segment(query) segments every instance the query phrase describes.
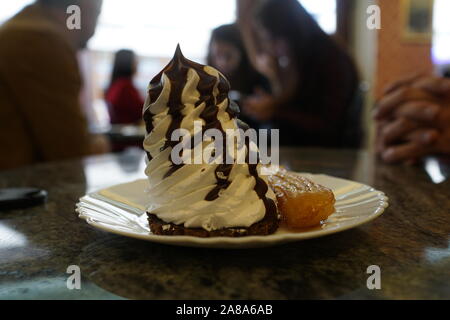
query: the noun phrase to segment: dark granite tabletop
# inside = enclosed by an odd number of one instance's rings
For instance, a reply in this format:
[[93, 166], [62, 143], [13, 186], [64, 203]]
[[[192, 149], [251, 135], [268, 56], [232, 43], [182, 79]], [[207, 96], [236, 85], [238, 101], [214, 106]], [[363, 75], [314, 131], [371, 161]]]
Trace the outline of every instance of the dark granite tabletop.
[[[268, 248], [231, 250], [172, 247], [124, 237], [97, 230], [78, 218], [74, 210], [76, 201], [86, 193], [107, 186], [143, 177], [144, 162], [141, 150], [120, 155], [109, 155], [56, 163], [43, 164], [0, 173], [0, 187], [35, 186], [49, 191], [48, 203], [30, 209], [0, 212], [0, 299], [111, 299], [134, 298], [163, 299], [278, 299], [293, 298], [354, 299], [363, 298], [386, 299], [450, 299], [450, 187], [448, 162], [431, 158], [422, 166], [389, 166], [378, 163], [370, 153], [364, 152], [310, 149], [283, 149], [280, 158], [282, 163], [293, 170], [316, 173], [324, 173], [365, 183], [385, 192], [390, 199], [390, 206], [384, 214], [372, 222], [354, 229], [320, 238]], [[66, 272], [69, 265], [78, 265], [81, 271], [81, 289], [67, 290], [66, 282], [70, 274]], [[381, 273], [381, 289], [367, 289], [367, 268], [372, 265], [379, 265]]]

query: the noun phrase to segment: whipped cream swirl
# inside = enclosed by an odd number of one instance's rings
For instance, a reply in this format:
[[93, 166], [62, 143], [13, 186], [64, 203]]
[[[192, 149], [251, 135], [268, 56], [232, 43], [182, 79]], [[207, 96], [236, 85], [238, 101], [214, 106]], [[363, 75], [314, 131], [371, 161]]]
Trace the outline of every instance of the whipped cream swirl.
[[[266, 214], [276, 212], [275, 195], [268, 186], [266, 177], [260, 175], [260, 164], [216, 164], [212, 163], [192, 164], [174, 164], [171, 159], [171, 150], [179, 141], [170, 141], [173, 130], [184, 128], [194, 135], [194, 121], [202, 121], [202, 132], [213, 127], [224, 133], [226, 129], [238, 129], [237, 115], [240, 110], [228, 99], [229, 84], [223, 75], [214, 68], [196, 63], [185, 58], [178, 45], [174, 58], [149, 84], [148, 94], [144, 107], [144, 118], [146, 125], [147, 135], [144, 141], [144, 146], [148, 159], [146, 171], [150, 184], [148, 191], [149, 203], [148, 212], [154, 214], [161, 220], [190, 228], [203, 228], [208, 231], [234, 227], [248, 227], [264, 218]], [[215, 142], [203, 141], [203, 149]], [[248, 152], [246, 146], [243, 151]]]

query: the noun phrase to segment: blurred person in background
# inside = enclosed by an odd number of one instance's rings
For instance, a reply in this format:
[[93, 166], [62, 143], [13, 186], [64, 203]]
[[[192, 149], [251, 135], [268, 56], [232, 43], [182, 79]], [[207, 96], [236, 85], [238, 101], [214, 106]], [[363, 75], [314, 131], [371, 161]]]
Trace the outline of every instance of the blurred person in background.
[[[88, 131], [87, 122], [80, 105], [80, 94], [82, 83], [76, 55], [77, 51], [86, 47], [87, 42], [94, 34], [103, 0], [39, 0], [26, 7], [0, 27], [0, 144], [3, 150], [8, 150], [0, 158], [0, 170], [45, 161], [53, 161], [108, 151], [108, 147], [105, 139], [100, 136], [91, 136]], [[66, 12], [69, 5], [78, 5], [82, 13], [80, 29], [69, 30], [66, 23], [69, 16]]]
[[111, 124], [137, 124], [142, 121], [142, 112], [144, 101], [142, 97], [136, 88], [133, 83], [133, 77], [136, 73], [137, 69], [137, 59], [135, 53], [130, 50], [122, 49], [115, 54], [113, 68], [110, 83], [105, 95], [105, 99], [107, 103]]
[[437, 155], [450, 156], [450, 79], [429, 76], [415, 75], [398, 81], [388, 87], [377, 104], [374, 116], [377, 126], [376, 150], [384, 161], [390, 163], [398, 163], [415, 164], [426, 156]]
[[358, 148], [362, 139], [361, 120], [361, 112], [362, 104], [355, 104], [358, 91], [358, 76], [354, 63], [344, 50], [340, 48], [334, 40], [323, 31], [297, 0], [268, 0], [264, 1], [238, 0], [238, 22], [250, 59], [257, 70], [269, 79], [272, 93], [250, 98], [245, 101], [243, 111], [262, 122], [272, 121], [274, 128], [280, 128], [280, 143], [286, 145]]
[[[111, 125], [139, 125], [142, 121], [142, 113], [144, 101], [133, 82], [133, 78], [137, 71], [138, 60], [134, 52], [127, 49], [122, 49], [115, 54], [110, 83], [105, 93], [105, 99], [107, 106]], [[142, 148], [142, 142], [128, 142], [111, 140], [112, 152], [121, 152], [130, 147], [135, 147]]]
[[224, 74], [230, 83], [231, 89], [231, 98], [237, 101], [241, 108], [241, 113], [239, 118], [247, 123], [252, 127], [256, 129], [261, 125], [258, 122], [248, 117], [242, 111], [243, 106], [242, 102], [250, 96], [257, 94], [267, 94], [270, 90], [270, 86], [267, 79], [255, 70], [251, 64], [241, 38], [240, 32], [236, 24], [228, 24], [220, 26], [213, 30], [208, 49], [207, 64], [217, 69]]

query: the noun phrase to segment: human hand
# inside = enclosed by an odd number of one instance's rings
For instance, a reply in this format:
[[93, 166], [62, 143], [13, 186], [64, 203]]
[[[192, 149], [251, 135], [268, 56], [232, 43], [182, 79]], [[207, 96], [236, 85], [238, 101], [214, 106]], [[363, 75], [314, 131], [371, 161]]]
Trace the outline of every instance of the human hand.
[[276, 58], [268, 54], [264, 53], [259, 53], [256, 55], [255, 62], [255, 69], [260, 73], [266, 77], [272, 85], [274, 87], [274, 83], [278, 83], [279, 82], [278, 78], [278, 74], [277, 63]]
[[249, 116], [256, 120], [261, 122], [265, 122], [269, 121], [273, 118], [275, 111], [275, 99], [270, 95], [263, 91], [264, 90], [256, 89], [257, 94], [247, 97], [243, 102], [243, 108], [242, 112], [248, 116]]
[[375, 120], [382, 121], [390, 118], [394, 118], [403, 116], [412, 120], [428, 122], [433, 122], [435, 119], [442, 103], [450, 100], [450, 79], [443, 78], [414, 76], [403, 80], [401, 80], [393, 84], [386, 89], [383, 96], [378, 103], [374, 114]]
[[422, 157], [431, 154], [450, 154], [450, 81], [446, 79], [430, 77], [415, 76], [398, 82], [386, 90], [386, 94], [379, 102], [374, 116], [377, 123], [377, 136], [376, 149], [385, 162], [400, 162], [413, 163]]

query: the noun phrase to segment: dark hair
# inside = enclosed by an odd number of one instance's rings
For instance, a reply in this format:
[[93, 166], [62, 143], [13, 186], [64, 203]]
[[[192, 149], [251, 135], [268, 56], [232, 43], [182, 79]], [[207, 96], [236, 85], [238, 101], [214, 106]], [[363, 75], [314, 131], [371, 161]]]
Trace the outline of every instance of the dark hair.
[[295, 92], [289, 93], [293, 97], [284, 97], [292, 104], [306, 112], [325, 117], [330, 121], [334, 122], [333, 126], [338, 127], [343, 130], [350, 126], [348, 121], [353, 121], [352, 125], [359, 126], [358, 120], [347, 120], [355, 116], [355, 112], [349, 111], [358, 88], [358, 75], [352, 59], [331, 37], [322, 30], [314, 19], [303, 7], [298, 0], [266, 0], [255, 11], [256, 22], [274, 39], [283, 39], [290, 49], [290, 57], [294, 62], [293, 67], [297, 75], [297, 83]]
[[135, 53], [131, 50], [125, 49], [121, 49], [115, 53], [113, 66], [110, 83], [109, 88], [118, 78], [127, 78], [132, 77], [135, 72], [135, 64], [134, 66], [135, 58]]
[[211, 52], [210, 48], [212, 43], [215, 41], [225, 42], [232, 45], [240, 51], [241, 55], [241, 61], [245, 63], [245, 62], [249, 62], [240, 34], [239, 30], [235, 24], [229, 24], [223, 25], [218, 27], [213, 30], [211, 36], [210, 40], [208, 53], [207, 60], [208, 65], [211, 65], [212, 61]]
[[236, 90], [244, 94], [251, 94], [256, 86], [267, 87], [267, 83], [263, 76], [256, 71], [251, 64], [248, 56], [238, 28], [236, 24], [226, 24], [215, 28], [212, 32], [209, 44], [207, 58], [207, 64], [213, 66], [211, 51], [211, 46], [213, 42], [225, 42], [235, 47], [240, 53], [241, 59], [237, 68], [232, 74], [227, 76], [228, 79], [231, 85], [232, 90]]
[[297, 0], [267, 0], [262, 2], [256, 9], [255, 14], [258, 22], [268, 31], [275, 36], [286, 38], [290, 41], [291, 45], [302, 41], [299, 40], [310, 40], [316, 36], [323, 38], [329, 36], [322, 30], [314, 19]]
[[[269, 33], [272, 38], [285, 40], [290, 49], [292, 57], [295, 61], [299, 75], [310, 83], [317, 77], [323, 77], [325, 73], [329, 73], [328, 67], [332, 64], [339, 63], [338, 59], [350, 60], [343, 51], [333, 39], [323, 31], [314, 19], [303, 7], [298, 0], [267, 0], [260, 5], [256, 12], [256, 21]], [[303, 83], [302, 86], [307, 84]]]

